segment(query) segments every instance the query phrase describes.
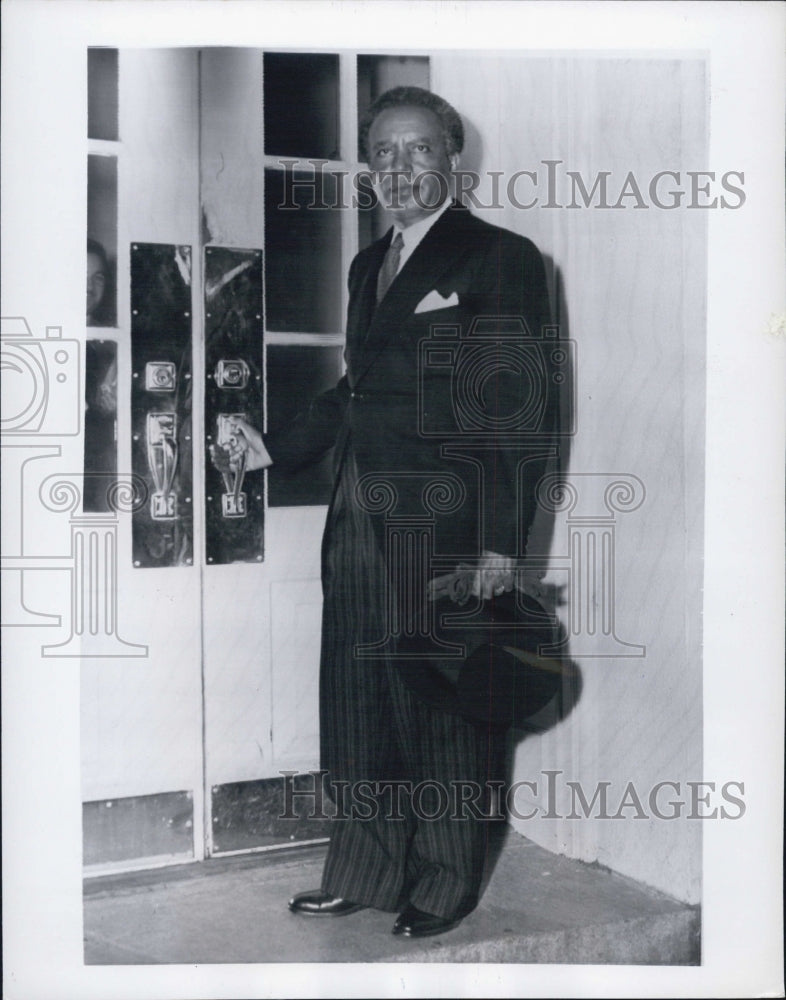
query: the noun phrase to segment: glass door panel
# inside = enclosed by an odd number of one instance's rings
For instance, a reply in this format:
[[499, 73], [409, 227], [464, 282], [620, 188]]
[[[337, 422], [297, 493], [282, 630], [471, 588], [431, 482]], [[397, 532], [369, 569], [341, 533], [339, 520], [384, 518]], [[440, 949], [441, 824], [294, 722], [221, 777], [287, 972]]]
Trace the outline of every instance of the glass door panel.
[[335, 160], [340, 159], [339, 142], [339, 59], [338, 55], [320, 54], [266, 53], [264, 57], [264, 141], [266, 154]]
[[88, 138], [113, 141], [118, 139], [118, 50], [109, 48], [88, 48]]
[[[337, 185], [335, 176], [327, 172], [307, 172], [267, 169], [265, 173], [265, 241], [269, 249], [265, 261], [266, 295], [266, 327], [271, 331], [301, 333], [337, 333], [342, 329], [341, 302], [342, 275], [341, 208], [334, 207], [337, 202]], [[284, 204], [295, 207], [282, 208]]]

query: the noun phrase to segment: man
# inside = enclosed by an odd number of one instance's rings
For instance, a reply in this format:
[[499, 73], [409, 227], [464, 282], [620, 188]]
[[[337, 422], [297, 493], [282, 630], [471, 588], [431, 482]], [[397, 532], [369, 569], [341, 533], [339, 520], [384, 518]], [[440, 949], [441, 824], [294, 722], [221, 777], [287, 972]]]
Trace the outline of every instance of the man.
[[[282, 435], [265, 439], [241, 420], [232, 459], [245, 450], [249, 470], [273, 463], [294, 470], [334, 449], [336, 480], [323, 543], [323, 616], [320, 691], [321, 764], [335, 799], [361, 785], [375, 790], [374, 809], [346, 809], [350, 818], [336, 819], [320, 889], [294, 896], [289, 908], [301, 915], [342, 916], [369, 907], [400, 912], [392, 933], [415, 937], [442, 933], [456, 926], [477, 904], [489, 825], [474, 809], [461, 816], [441, 807], [450, 789], [471, 781], [480, 786], [500, 774], [504, 740], [498, 730], [475, 725], [416, 696], [399, 671], [402, 638], [428, 621], [427, 591], [461, 561], [475, 566], [474, 592], [484, 599], [512, 588], [515, 560], [522, 555], [535, 507], [534, 489], [548, 458], [554, 399], [540, 399], [510, 346], [525, 336], [537, 338], [550, 316], [542, 259], [532, 242], [479, 220], [450, 198], [450, 181], [463, 145], [463, 126], [457, 113], [445, 100], [418, 88], [397, 88], [380, 96], [361, 123], [360, 137], [380, 200], [392, 217], [393, 229], [357, 256], [350, 267], [345, 376]], [[525, 441], [515, 420], [535, 408], [539, 435]], [[398, 782], [418, 797], [389, 798]], [[422, 525], [418, 543], [410, 529]]]

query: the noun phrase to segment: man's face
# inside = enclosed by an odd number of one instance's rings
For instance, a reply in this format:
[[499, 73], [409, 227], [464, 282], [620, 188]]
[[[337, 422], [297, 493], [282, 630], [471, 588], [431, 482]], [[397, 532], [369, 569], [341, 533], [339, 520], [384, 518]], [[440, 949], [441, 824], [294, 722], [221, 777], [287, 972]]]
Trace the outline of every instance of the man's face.
[[93, 253], [87, 253], [87, 278], [86, 301], [86, 310], [88, 322], [90, 322], [92, 315], [101, 303], [104, 294], [106, 278], [100, 257]]
[[400, 227], [405, 228], [430, 214], [442, 205], [449, 193], [449, 174], [456, 168], [458, 157], [447, 153], [442, 125], [437, 115], [426, 108], [404, 106], [384, 110], [373, 121], [368, 135], [369, 168], [376, 173], [375, 190], [383, 206], [391, 212]]

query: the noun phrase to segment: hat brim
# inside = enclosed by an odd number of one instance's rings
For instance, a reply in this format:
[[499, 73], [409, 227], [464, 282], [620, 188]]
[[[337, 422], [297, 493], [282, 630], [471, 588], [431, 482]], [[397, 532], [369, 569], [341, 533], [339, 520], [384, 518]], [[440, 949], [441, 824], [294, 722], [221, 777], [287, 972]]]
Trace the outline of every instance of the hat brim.
[[[446, 597], [434, 602], [433, 633], [427, 637], [405, 638], [399, 644], [399, 657], [396, 662], [400, 675], [414, 694], [431, 706], [459, 715], [471, 722], [486, 726], [525, 728], [528, 719], [540, 712], [561, 693], [564, 678], [573, 672], [572, 664], [550, 651], [559, 645], [559, 624], [531, 596], [515, 592], [509, 592], [466, 608], [458, 606]], [[466, 655], [441, 658], [434, 654], [435, 641], [463, 646]]]

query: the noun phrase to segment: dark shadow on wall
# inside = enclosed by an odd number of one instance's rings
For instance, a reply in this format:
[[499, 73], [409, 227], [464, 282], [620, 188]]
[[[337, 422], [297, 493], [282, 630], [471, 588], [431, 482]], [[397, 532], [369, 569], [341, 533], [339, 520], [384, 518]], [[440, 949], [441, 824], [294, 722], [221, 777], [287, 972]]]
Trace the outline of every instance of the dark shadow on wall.
[[[577, 663], [570, 658], [566, 631], [560, 623], [555, 630], [560, 652], [546, 658], [560, 668], [560, 680], [553, 698], [517, 728], [509, 730], [505, 747], [505, 758], [503, 768], [506, 783], [497, 802], [499, 822], [493, 823], [490, 828], [483, 884], [484, 890], [496, 866], [503, 848], [510, 821], [508, 791], [513, 784], [514, 761], [517, 746], [524, 740], [534, 739], [556, 726], [571, 713], [581, 698], [583, 683], [581, 671]], [[529, 780], [538, 785], [538, 775], [525, 775], [523, 780]], [[558, 588], [553, 588], [553, 599], [559, 600]], [[542, 767], [549, 768], [549, 762], [545, 759]], [[533, 804], [532, 809], [537, 811], [537, 806]]]
[[[523, 739], [533, 739], [553, 728], [571, 713], [580, 699], [583, 683], [579, 666], [571, 658], [567, 632], [560, 619], [565, 617], [567, 583], [544, 582], [548, 568], [549, 556], [555, 543], [556, 511], [558, 503], [548, 503], [549, 496], [556, 501], [560, 484], [570, 468], [571, 447], [577, 424], [577, 349], [571, 338], [569, 315], [563, 272], [558, 262], [539, 246], [544, 266], [554, 328], [550, 333], [562, 359], [557, 367], [562, 378], [557, 387], [559, 416], [555, 447], [542, 480], [537, 513], [530, 529], [520, 586], [541, 604], [553, 623], [554, 635], [551, 651], [542, 648], [543, 656], [559, 669], [561, 680], [553, 697], [518, 728], [509, 730], [504, 771], [508, 784], [512, 779], [515, 749]], [[481, 177], [484, 170], [495, 171], [497, 165], [484, 163], [485, 153], [482, 135], [472, 121], [464, 118], [465, 142], [458, 169]], [[484, 886], [493, 871], [503, 846], [508, 824], [501, 822], [491, 825]], [[458, 184], [458, 191], [465, 190], [460, 200], [471, 210], [489, 206], [489, 193], [480, 196], [471, 189], [474, 180], [471, 176]], [[526, 214], [537, 209], [520, 209], [521, 223], [514, 228], [519, 235], [530, 238], [531, 228]], [[496, 188], [501, 205], [506, 195], [505, 178], [501, 176]], [[499, 803], [500, 819], [508, 819], [503, 796]]]
[[[556, 452], [546, 470], [545, 477], [551, 482], [567, 474], [569, 468], [571, 443], [576, 424], [576, 348], [571, 339], [568, 309], [562, 270], [554, 258], [539, 247], [544, 266], [554, 328], [548, 335], [559, 342], [557, 346], [565, 349], [564, 358], [557, 366], [563, 379], [557, 387], [559, 416]], [[459, 170], [467, 175], [464, 179], [457, 178], [457, 196], [471, 211], [489, 207], [491, 194], [487, 189], [482, 196], [475, 192], [474, 187], [484, 188], [483, 184], [475, 184], [474, 177], [482, 177], [484, 170], [493, 171], [498, 168], [493, 164], [486, 164], [484, 142], [480, 131], [470, 119], [462, 117], [465, 134], [464, 147], [460, 157]], [[541, 561], [550, 553], [554, 537], [554, 512], [541, 505], [530, 530], [527, 551], [528, 555]], [[527, 212], [536, 210], [521, 209], [521, 224], [515, 227], [516, 234], [530, 238]], [[501, 209], [506, 203], [506, 186], [504, 177], [500, 177], [496, 185], [496, 199]]]

